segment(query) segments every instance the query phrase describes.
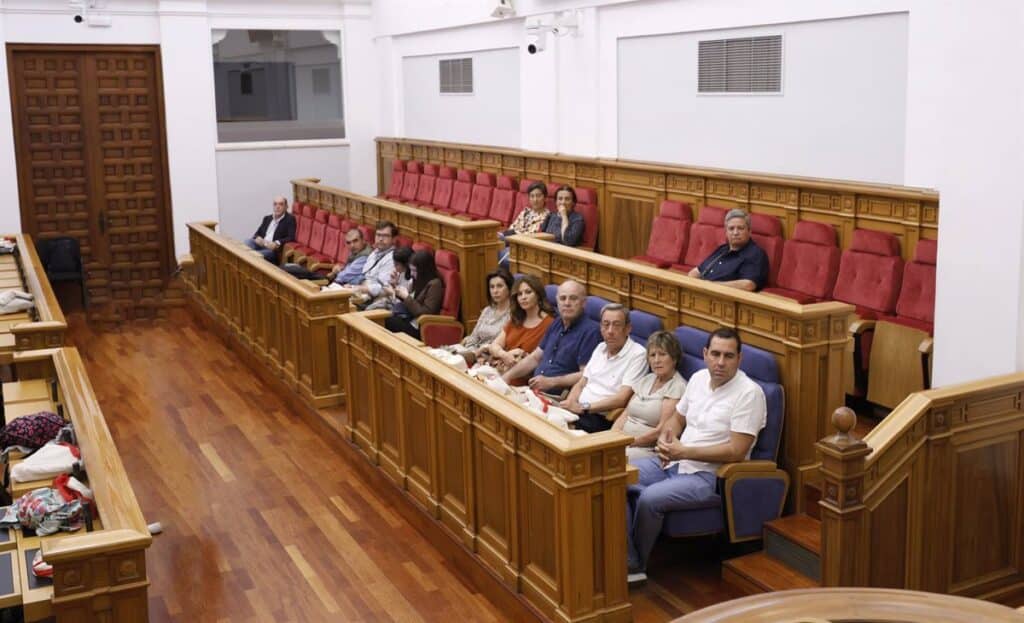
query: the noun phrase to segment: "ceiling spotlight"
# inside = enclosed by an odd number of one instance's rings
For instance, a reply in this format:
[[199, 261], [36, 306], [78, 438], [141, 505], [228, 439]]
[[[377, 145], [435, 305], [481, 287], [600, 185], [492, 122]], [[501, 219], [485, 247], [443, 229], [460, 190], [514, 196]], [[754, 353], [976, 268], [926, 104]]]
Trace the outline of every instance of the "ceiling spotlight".
[[498, 18], [503, 18], [515, 16], [515, 10], [512, 3], [512, 0], [499, 0], [497, 5], [491, 13], [491, 17]]

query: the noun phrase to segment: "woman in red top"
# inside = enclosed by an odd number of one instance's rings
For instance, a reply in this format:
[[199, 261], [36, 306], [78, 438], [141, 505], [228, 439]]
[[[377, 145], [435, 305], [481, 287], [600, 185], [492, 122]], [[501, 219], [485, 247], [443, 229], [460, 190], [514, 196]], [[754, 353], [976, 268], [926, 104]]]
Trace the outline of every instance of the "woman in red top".
[[[521, 359], [536, 349], [553, 319], [553, 315], [544, 295], [543, 285], [537, 277], [530, 275], [524, 275], [517, 280], [512, 289], [513, 297], [510, 319], [501, 332], [486, 349], [492, 365], [502, 372], [509, 369]], [[527, 379], [515, 379], [513, 385], [521, 385]]]

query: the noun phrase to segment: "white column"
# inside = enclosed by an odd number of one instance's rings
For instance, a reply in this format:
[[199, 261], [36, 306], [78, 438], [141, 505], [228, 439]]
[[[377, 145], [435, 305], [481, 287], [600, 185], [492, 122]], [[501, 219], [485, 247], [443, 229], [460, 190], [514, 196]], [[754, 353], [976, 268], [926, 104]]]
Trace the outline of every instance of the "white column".
[[344, 7], [342, 42], [343, 87], [345, 94], [345, 118], [346, 136], [350, 143], [349, 166], [349, 187], [355, 192], [373, 196], [377, 193], [376, 150], [374, 139], [378, 134], [380, 80], [378, 76], [378, 54], [374, 44], [369, 3], [354, 3], [349, 0]]
[[[545, 50], [532, 55], [527, 52], [526, 30], [523, 30], [520, 41], [520, 94], [521, 149], [554, 152], [558, 151], [559, 129], [559, 101], [565, 91], [564, 85], [560, 84], [558, 67], [560, 40], [549, 33], [547, 37]], [[550, 23], [554, 17], [550, 14], [541, 16], [546, 23]], [[538, 18], [532, 16], [527, 22]]]
[[[0, 54], [0, 121], [0, 159], [0, 219], [0, 233], [13, 233], [21, 231], [20, 211], [17, 170], [12, 118], [11, 95], [9, 84], [9, 71], [6, 54]], [[0, 12], [0, 42], [6, 43], [5, 15]], [[4, 4], [0, 0], [0, 8]]]
[[1024, 56], [1024, 6], [1017, 0], [994, 0], [987, 2], [918, 0], [913, 3], [909, 19], [906, 160], [906, 184], [936, 187], [940, 193], [940, 214], [936, 304], [934, 384], [940, 386], [1024, 369], [1024, 320], [1022, 316], [1024, 237], [1024, 187], [1020, 186], [1024, 166], [1024, 97], [1020, 69]]
[[217, 220], [219, 216], [215, 150], [217, 135], [211, 41], [212, 33], [206, 13], [206, 0], [160, 0], [159, 12], [162, 68], [165, 108], [168, 164], [173, 212], [175, 250], [178, 255], [188, 252], [188, 240], [186, 223], [199, 220]]

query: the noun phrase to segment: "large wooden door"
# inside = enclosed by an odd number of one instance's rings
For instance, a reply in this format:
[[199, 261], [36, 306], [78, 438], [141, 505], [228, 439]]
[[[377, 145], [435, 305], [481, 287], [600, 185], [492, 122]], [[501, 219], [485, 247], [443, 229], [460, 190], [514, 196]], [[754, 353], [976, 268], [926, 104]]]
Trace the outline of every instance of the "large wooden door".
[[8, 54], [20, 195], [22, 229], [41, 239], [67, 235], [80, 239], [86, 269], [91, 308], [110, 318], [159, 316], [163, 303], [162, 292], [173, 267], [173, 250], [158, 46], [42, 46], [9, 44]]

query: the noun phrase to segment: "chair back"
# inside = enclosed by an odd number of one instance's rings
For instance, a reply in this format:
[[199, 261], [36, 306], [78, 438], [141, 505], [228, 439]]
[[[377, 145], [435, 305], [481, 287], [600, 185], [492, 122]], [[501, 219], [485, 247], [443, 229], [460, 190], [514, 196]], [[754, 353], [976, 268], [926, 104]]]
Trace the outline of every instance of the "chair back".
[[762, 349], [745, 344], [742, 348], [742, 357], [740, 367], [748, 377], [759, 385], [765, 393], [767, 412], [766, 423], [756, 440], [751, 452], [751, 460], [767, 460], [776, 462], [781, 441], [784, 422], [784, 392], [779, 374], [777, 361], [774, 355]]
[[936, 263], [937, 259], [937, 241], [921, 239], [917, 243], [914, 259], [906, 264], [903, 275], [902, 285], [896, 307], [896, 313], [899, 318], [909, 319], [920, 323], [922, 329], [932, 333], [934, 320]]
[[580, 246], [590, 249], [595, 249], [597, 242], [599, 219], [599, 215], [597, 201], [597, 194], [595, 190], [591, 188], [576, 188], [577, 202], [574, 209], [582, 215], [585, 225], [583, 237]]
[[751, 237], [767, 255], [769, 264], [769, 270], [768, 285], [775, 285], [781, 262], [784, 244], [782, 233], [782, 224], [779, 218], [771, 215], [751, 213]]
[[689, 231], [691, 223], [691, 208], [689, 204], [670, 200], [663, 200], [658, 215], [654, 219], [644, 259], [654, 260], [660, 267], [666, 267], [683, 261], [689, 238]]
[[435, 263], [439, 274], [445, 286], [445, 290], [440, 313], [453, 318], [458, 318], [461, 293], [461, 280], [459, 272], [459, 258], [454, 252], [446, 250], [438, 250], [435, 254]]
[[410, 202], [415, 200], [417, 194], [421, 168], [421, 164], [417, 161], [409, 161], [407, 164], [400, 197], [401, 202]]
[[423, 165], [423, 172], [420, 177], [415, 200], [416, 205], [429, 205], [432, 199], [437, 180], [437, 165], [428, 163]]
[[433, 197], [430, 203], [431, 207], [439, 209], [445, 209], [449, 208], [455, 176], [455, 171], [452, 167], [442, 166], [438, 174], [438, 178], [435, 184]]
[[472, 182], [475, 175], [473, 171], [461, 169], [458, 170], [456, 180], [454, 184], [451, 199], [449, 206], [449, 210], [456, 214], [463, 214], [468, 213], [472, 192]]
[[633, 340], [646, 348], [648, 339], [651, 334], [662, 329], [663, 325], [661, 318], [650, 313], [638, 310], [631, 310], [629, 314], [631, 329], [630, 335]]
[[598, 323], [600, 323], [600, 312], [603, 307], [612, 302], [607, 299], [595, 295], [591, 295], [586, 298], [584, 305], [584, 315]]
[[715, 249], [726, 241], [724, 223], [725, 209], [711, 206], [704, 206], [700, 211], [697, 221], [690, 226], [689, 244], [685, 252], [685, 259], [684, 264], [695, 267], [708, 258]]
[[682, 355], [677, 365], [677, 369], [683, 378], [689, 381], [693, 373], [706, 367], [703, 357], [703, 350], [707, 342], [708, 333], [692, 327], [681, 326], [676, 328], [673, 332], [681, 347]]
[[782, 259], [777, 279], [778, 286], [820, 299], [827, 299], [831, 298], [839, 266], [840, 251], [836, 244], [836, 234], [831, 225], [805, 220], [797, 223], [794, 229], [793, 237], [785, 242]]
[[391, 177], [384, 196], [389, 199], [394, 199], [396, 200], [400, 198], [404, 180], [404, 173], [406, 166], [405, 160], [394, 159], [392, 163]]
[[515, 203], [514, 214], [518, 214], [523, 209], [529, 207], [528, 188], [538, 181], [533, 179], [522, 179], [519, 183], [518, 190]]
[[880, 314], [892, 314], [895, 310], [903, 275], [903, 262], [900, 256], [899, 242], [891, 233], [859, 229], [854, 231], [851, 246], [842, 253], [833, 295], [833, 299], [857, 306], [859, 316], [873, 318]]
[[493, 193], [492, 202], [489, 210], [488, 217], [492, 219], [500, 222], [506, 227], [510, 225], [512, 219], [516, 196], [514, 179], [509, 176], [502, 175], [497, 177], [497, 184]]
[[495, 184], [495, 179], [493, 174], [485, 172], [476, 173], [476, 180], [472, 188], [469, 208], [468, 213], [476, 219], [482, 219], [487, 218], [490, 210]]

